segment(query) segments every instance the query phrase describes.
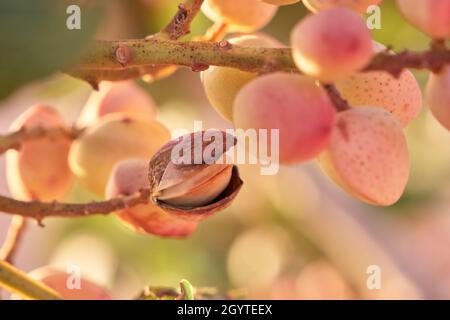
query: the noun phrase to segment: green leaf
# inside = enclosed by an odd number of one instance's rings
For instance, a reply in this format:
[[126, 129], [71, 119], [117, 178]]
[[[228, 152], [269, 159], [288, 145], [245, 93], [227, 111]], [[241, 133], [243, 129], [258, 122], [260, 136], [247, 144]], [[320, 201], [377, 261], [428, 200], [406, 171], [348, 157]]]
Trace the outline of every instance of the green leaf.
[[48, 75], [63, 67], [74, 63], [80, 56], [93, 36], [100, 19], [100, 12], [99, 7], [90, 5], [85, 1], [80, 6], [81, 29], [69, 30], [66, 25], [66, 20], [72, 15], [66, 12], [68, 6], [77, 3], [77, 1], [61, 0], [1, 0], [0, 6], [0, 99], [5, 97], [18, 87], [28, 82]]

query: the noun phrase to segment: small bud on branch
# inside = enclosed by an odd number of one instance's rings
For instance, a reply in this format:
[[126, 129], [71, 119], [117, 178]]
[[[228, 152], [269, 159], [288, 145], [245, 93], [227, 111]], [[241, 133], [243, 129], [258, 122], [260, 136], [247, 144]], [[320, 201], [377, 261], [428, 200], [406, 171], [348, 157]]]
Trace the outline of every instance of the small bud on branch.
[[200, 9], [203, 2], [203, 0], [188, 0], [183, 3], [179, 4], [177, 13], [174, 16], [170, 23], [161, 31], [155, 35], [157, 38], [175, 40], [190, 32], [190, 26], [192, 21]]

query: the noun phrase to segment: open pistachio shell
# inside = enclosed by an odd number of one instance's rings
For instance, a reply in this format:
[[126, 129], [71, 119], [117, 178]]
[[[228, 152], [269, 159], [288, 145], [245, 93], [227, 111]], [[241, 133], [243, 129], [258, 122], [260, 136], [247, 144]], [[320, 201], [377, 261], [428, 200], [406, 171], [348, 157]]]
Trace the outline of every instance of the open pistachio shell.
[[[236, 137], [221, 131], [215, 131], [212, 135], [221, 139], [205, 139], [205, 132], [196, 132], [171, 141], [162, 147], [153, 157], [150, 162], [149, 179], [152, 192], [151, 201], [166, 212], [188, 220], [199, 221], [229, 206], [239, 191], [243, 183], [239, 176], [237, 166], [219, 161], [227, 150], [236, 144]], [[191, 153], [191, 159], [194, 159], [194, 150], [200, 150], [205, 158], [195, 163], [178, 163], [173, 160], [173, 149], [183, 147]], [[210, 154], [203, 153], [204, 148], [215, 151]]]

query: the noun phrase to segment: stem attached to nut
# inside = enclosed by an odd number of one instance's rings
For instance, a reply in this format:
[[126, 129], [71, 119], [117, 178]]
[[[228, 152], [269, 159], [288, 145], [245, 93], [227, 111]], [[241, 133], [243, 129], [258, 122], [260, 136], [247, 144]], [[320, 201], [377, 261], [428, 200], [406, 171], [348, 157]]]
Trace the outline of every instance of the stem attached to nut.
[[347, 101], [343, 98], [342, 97], [337, 89], [334, 85], [330, 84], [326, 84], [322, 86], [327, 92], [330, 99], [338, 112], [347, 110], [351, 107], [350, 106]]
[[414, 52], [407, 50], [401, 52], [397, 54], [392, 54], [388, 52], [381, 52], [374, 56], [371, 63], [363, 70], [364, 72], [371, 71], [386, 71], [397, 77], [405, 69], [416, 69], [429, 70], [435, 72], [437, 72], [450, 63], [450, 50], [445, 45], [441, 46], [436, 46], [432, 43], [431, 48], [422, 52]]

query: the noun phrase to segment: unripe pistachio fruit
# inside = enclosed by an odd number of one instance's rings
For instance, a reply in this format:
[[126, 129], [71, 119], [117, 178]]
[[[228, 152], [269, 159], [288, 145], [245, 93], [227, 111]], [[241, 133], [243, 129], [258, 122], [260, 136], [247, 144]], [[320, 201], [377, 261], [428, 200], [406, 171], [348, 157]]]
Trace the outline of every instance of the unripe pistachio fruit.
[[[238, 69], [225, 67], [211, 66], [201, 73], [201, 79], [205, 93], [210, 103], [221, 116], [230, 121], [233, 121], [233, 106], [235, 98], [241, 89], [249, 82], [257, 77], [257, 73], [246, 72]], [[253, 34], [246, 34], [234, 37], [228, 40], [232, 45], [250, 47], [280, 48], [284, 46], [273, 37], [260, 33]]]
[[[224, 153], [237, 142], [233, 136], [220, 131], [214, 131], [214, 139], [206, 139], [206, 132], [211, 133], [211, 131], [192, 133], [171, 141], [161, 148], [153, 157], [150, 162], [150, 168], [149, 179], [152, 192], [151, 199], [154, 203], [165, 211], [179, 217], [194, 221], [202, 220], [216, 212], [224, 209], [229, 206], [240, 190], [242, 183], [236, 166], [226, 163]], [[180, 161], [180, 150], [183, 151], [183, 160], [187, 154], [192, 161]], [[200, 161], [193, 161], [199, 159], [193, 154], [198, 151], [202, 154]], [[207, 150], [212, 151], [209, 155], [205, 155]]]
[[129, 158], [149, 159], [166, 142], [170, 140], [170, 133], [163, 125], [156, 121], [142, 118], [133, 114], [114, 114], [102, 117], [98, 123], [87, 129], [85, 133], [73, 143], [69, 156], [69, 161], [70, 167], [73, 172], [88, 190], [101, 196], [105, 194], [105, 189], [108, 179], [115, 164], [120, 161]]
[[347, 8], [334, 8], [325, 10], [315, 14], [310, 14], [299, 22], [293, 29], [291, 33], [291, 44], [293, 52], [293, 59], [298, 68], [305, 74], [318, 79], [323, 82], [327, 82], [331, 83], [349, 76], [354, 73], [364, 68], [370, 61], [373, 55], [372, 40], [370, 32], [365, 23], [358, 14]]
[[450, 38], [450, 1], [446, 0], [397, 0], [397, 4], [402, 14], [408, 22], [433, 38], [440, 39], [446, 39]]
[[[351, 107], [357, 107], [372, 106], [381, 108], [386, 110], [396, 117], [404, 128], [419, 115], [422, 107], [422, 93], [421, 88], [413, 73], [406, 68], [396, 77], [387, 72], [383, 71], [357, 72], [335, 83], [336, 88]], [[387, 52], [394, 55], [395, 53], [388, 51], [385, 46], [374, 41], [373, 43], [374, 53]]]
[[439, 122], [450, 131], [450, 67], [446, 67], [438, 73], [433, 73], [430, 75], [426, 89], [427, 102], [430, 109], [432, 113]]
[[[148, 203], [120, 210], [116, 214], [119, 219], [126, 225], [135, 231], [151, 234], [163, 237], [185, 237], [190, 235], [195, 231], [197, 223], [175, 218], [162, 210], [152, 203]], [[142, 189], [150, 187], [148, 176], [148, 171], [149, 165], [148, 160], [136, 159], [127, 159], [117, 163], [109, 179], [106, 191], [106, 198], [112, 198], [124, 195], [129, 195]]]
[[389, 206], [398, 201], [405, 189], [409, 175], [409, 158], [406, 138], [399, 122], [389, 113], [385, 109], [369, 107], [359, 107], [340, 112], [337, 117], [336, 126], [327, 149], [317, 158], [323, 171], [346, 192], [358, 199], [373, 205], [384, 206]]
[[[333, 128], [335, 117], [335, 109], [325, 90], [321, 87], [311, 78], [296, 74], [291, 74], [278, 72], [261, 76], [244, 86], [235, 99], [233, 110], [234, 114], [234, 123], [237, 128], [245, 130], [254, 129], [260, 132], [278, 132], [279, 137], [272, 141], [271, 137], [265, 142], [259, 138], [258, 143], [267, 143], [267, 150], [271, 150], [271, 157], [275, 157], [281, 164], [291, 164], [309, 161], [317, 156], [328, 144]], [[255, 156], [260, 156], [253, 152], [249, 150]]]
[[[38, 200], [47, 201], [58, 200], [64, 197], [71, 188], [73, 180], [73, 175], [70, 170], [68, 164], [68, 154], [72, 142], [70, 138], [66, 137], [58, 137], [50, 138], [44, 137], [23, 142], [18, 150], [8, 150], [6, 157], [6, 174], [8, 186], [13, 197], [23, 200]], [[34, 105], [17, 118], [10, 128], [14, 132], [22, 129], [39, 127], [44, 128], [65, 127], [67, 125], [63, 118], [53, 109], [47, 106], [41, 105]]]
[[81, 127], [87, 127], [94, 124], [102, 117], [107, 114], [117, 113], [134, 114], [138, 114], [143, 117], [149, 119], [153, 119], [155, 115], [155, 103], [151, 97], [141, 88], [133, 82], [128, 81], [126, 82], [102, 82], [99, 87], [99, 90], [92, 92], [82, 110], [79, 118], [77, 121], [77, 125]]
[[202, 11], [208, 18], [216, 23], [224, 23], [228, 25], [228, 30], [235, 32], [252, 32], [260, 29], [269, 23], [275, 14], [278, 7], [259, 0], [206, 0], [202, 6]]

